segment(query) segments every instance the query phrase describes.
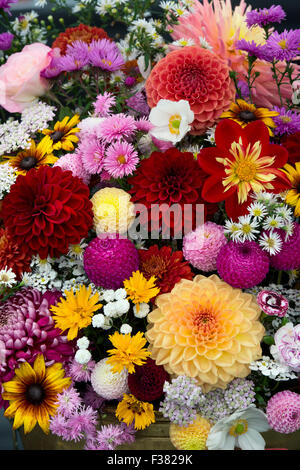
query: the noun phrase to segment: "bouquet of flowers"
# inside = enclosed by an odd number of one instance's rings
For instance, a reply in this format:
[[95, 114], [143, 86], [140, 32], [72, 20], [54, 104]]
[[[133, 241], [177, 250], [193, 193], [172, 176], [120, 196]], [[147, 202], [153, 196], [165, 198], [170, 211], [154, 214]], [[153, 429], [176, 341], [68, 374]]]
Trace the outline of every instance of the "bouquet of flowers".
[[[255, 10], [243, 1], [233, 9], [230, 0], [184, 0], [176, 1], [128, 0], [36, 1], [36, 10], [16, 16], [16, 0], [0, 0], [0, 109], [2, 122], [0, 126], [0, 371], [1, 405], [14, 430], [23, 427], [25, 435], [37, 427], [66, 441], [83, 442], [85, 450], [109, 450], [131, 445], [143, 429], [154, 425], [158, 415], [168, 419], [170, 442], [178, 450], [261, 450], [268, 446], [262, 434], [271, 429], [284, 435], [300, 430], [300, 298], [299, 283], [300, 257], [300, 78], [299, 71], [300, 29], [279, 31], [287, 14], [280, 5]], [[114, 409], [116, 424], [106, 424], [103, 420], [108, 406]]]

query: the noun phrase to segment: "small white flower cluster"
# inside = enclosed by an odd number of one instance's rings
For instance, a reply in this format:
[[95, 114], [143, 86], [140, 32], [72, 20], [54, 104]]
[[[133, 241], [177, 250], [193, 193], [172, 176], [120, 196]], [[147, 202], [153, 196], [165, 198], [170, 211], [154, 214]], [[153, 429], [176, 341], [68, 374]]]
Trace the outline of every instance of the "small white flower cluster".
[[208, 142], [212, 145], [215, 145], [215, 132], [216, 126], [210, 128], [208, 128], [206, 132], [206, 138], [204, 140]]
[[293, 234], [293, 224], [294, 220], [292, 211], [287, 205], [283, 203], [279, 196], [269, 193], [262, 192], [254, 194], [254, 201], [248, 207], [248, 214], [244, 216], [239, 217], [238, 221], [234, 223], [231, 219], [226, 220], [224, 232], [229, 235], [231, 240], [240, 242], [251, 241], [257, 241], [263, 250], [267, 251], [270, 255], [274, 255], [280, 251], [282, 247], [282, 239], [279, 234], [274, 230], [281, 229], [286, 233], [285, 241]]
[[192, 6], [191, 1], [185, 1], [177, 2], [170, 0], [166, 0], [168, 1], [162, 1], [159, 3], [159, 7], [165, 11], [170, 14], [172, 14], [176, 17], [180, 17], [185, 15], [189, 12], [189, 8]]
[[276, 381], [285, 381], [298, 378], [296, 377], [298, 376], [294, 374], [288, 366], [282, 364], [267, 356], [262, 356], [262, 359], [252, 362], [249, 367], [253, 371], [258, 371], [263, 375], [268, 377]]
[[17, 175], [14, 168], [10, 166], [11, 165], [7, 162], [0, 165], [0, 199], [4, 198], [5, 194], [9, 193], [11, 187], [15, 182], [17, 178]]
[[121, 317], [129, 311], [130, 307], [130, 302], [126, 299], [127, 295], [126, 289], [120, 288], [115, 291], [111, 289], [103, 290], [100, 293], [100, 301], [103, 301], [107, 303], [103, 306], [103, 313], [97, 314], [93, 316], [92, 320], [92, 324], [94, 328], [101, 328], [105, 330], [110, 329], [113, 325], [113, 319]]
[[12, 27], [15, 32], [18, 36], [22, 43], [27, 44], [31, 42], [37, 42], [46, 43], [47, 39], [47, 34], [46, 36], [47, 31], [45, 27], [40, 27], [37, 20], [39, 15], [33, 10], [29, 12], [26, 12], [20, 16], [16, 17], [12, 22]]
[[17, 282], [15, 273], [14, 273], [10, 267], [9, 270], [6, 266], [4, 269], [0, 270], [0, 288], [4, 287], [7, 288], [7, 287], [10, 288]]
[[30, 133], [34, 133], [42, 130], [47, 127], [49, 122], [53, 120], [55, 116], [56, 108], [45, 103], [41, 102], [35, 102], [29, 107], [24, 109], [21, 116], [22, 121], [22, 125], [26, 127]]
[[91, 354], [89, 350], [88, 349], [90, 343], [87, 337], [83, 336], [77, 340], [77, 347], [79, 348], [76, 352], [74, 358], [76, 362], [83, 365], [84, 364], [88, 363], [91, 359]]

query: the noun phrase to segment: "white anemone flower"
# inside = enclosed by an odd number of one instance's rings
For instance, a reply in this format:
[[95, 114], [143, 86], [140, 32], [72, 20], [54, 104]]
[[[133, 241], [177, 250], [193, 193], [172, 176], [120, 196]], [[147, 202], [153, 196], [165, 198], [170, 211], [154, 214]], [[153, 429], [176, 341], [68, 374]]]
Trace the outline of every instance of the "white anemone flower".
[[255, 405], [251, 405], [243, 410], [239, 410], [231, 415], [220, 420], [212, 427], [208, 436], [206, 444], [208, 450], [234, 450], [234, 448], [239, 448], [243, 450], [264, 450], [265, 446], [265, 441], [260, 433], [270, 429], [266, 414], [262, 411], [256, 408]]
[[181, 100], [177, 102], [168, 100], [161, 99], [151, 111], [149, 117], [150, 121], [154, 127], [150, 132], [152, 136], [160, 140], [175, 143], [179, 142], [189, 132], [191, 128], [190, 124], [194, 121], [194, 114], [190, 107], [189, 103], [185, 100]]

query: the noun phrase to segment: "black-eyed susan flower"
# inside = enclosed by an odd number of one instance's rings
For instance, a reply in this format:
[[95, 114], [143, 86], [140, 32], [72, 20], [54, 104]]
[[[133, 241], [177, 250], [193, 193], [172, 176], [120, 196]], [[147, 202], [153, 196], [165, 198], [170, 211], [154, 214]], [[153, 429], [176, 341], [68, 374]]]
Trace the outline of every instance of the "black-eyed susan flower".
[[293, 207], [295, 207], [294, 212], [295, 217], [300, 217], [300, 162], [296, 162], [294, 168], [292, 165], [288, 164], [285, 165], [283, 170], [291, 183], [291, 189], [287, 193], [285, 200], [286, 203]]
[[53, 150], [58, 150], [62, 149], [69, 152], [74, 150], [74, 143], [77, 143], [79, 139], [76, 134], [80, 130], [77, 126], [80, 120], [78, 115], [74, 115], [71, 119], [68, 115], [61, 121], [56, 122], [53, 129], [43, 129], [43, 134], [50, 136], [53, 146]]

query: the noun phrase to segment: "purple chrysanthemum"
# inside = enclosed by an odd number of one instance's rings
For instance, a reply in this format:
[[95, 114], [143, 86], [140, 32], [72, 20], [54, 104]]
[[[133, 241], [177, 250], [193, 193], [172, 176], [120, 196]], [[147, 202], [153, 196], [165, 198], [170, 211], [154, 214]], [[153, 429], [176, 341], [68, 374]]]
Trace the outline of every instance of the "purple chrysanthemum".
[[246, 52], [251, 56], [252, 56], [256, 57], [260, 59], [264, 59], [265, 55], [265, 47], [261, 45], [257, 44], [252, 40], [251, 42], [244, 40], [246, 39], [242, 39], [237, 41], [236, 41], [235, 45], [236, 49], [241, 50]]
[[83, 400], [85, 405], [87, 406], [91, 406], [93, 409], [100, 410], [103, 406], [106, 400], [94, 391], [94, 390], [90, 384], [88, 384], [85, 393], [84, 391]]
[[273, 131], [275, 135], [290, 135], [300, 131], [300, 114], [291, 110], [288, 110], [284, 107], [279, 107], [275, 106], [273, 110], [278, 112], [280, 114], [272, 118], [277, 127]]
[[124, 60], [118, 48], [115, 43], [106, 39], [99, 40], [90, 42], [89, 51], [89, 60], [91, 65], [95, 66], [107, 71], [112, 72], [119, 70], [124, 64]]
[[98, 95], [96, 101], [93, 105], [95, 110], [95, 113], [100, 117], [106, 117], [110, 115], [111, 113], [111, 107], [115, 105], [116, 101], [116, 99], [114, 95], [105, 91], [103, 94]]
[[133, 145], [125, 141], [120, 141], [111, 144], [107, 149], [104, 161], [104, 168], [112, 177], [117, 178], [121, 178], [125, 176], [131, 175], [134, 171], [139, 161], [138, 153], [134, 149]]
[[75, 40], [72, 44], [68, 44], [66, 53], [71, 56], [85, 64], [87, 64], [89, 60], [89, 44], [85, 42], [80, 40]]
[[10, 4], [14, 3], [18, 3], [19, 0], [0, 0], [0, 9], [4, 9], [3, 10], [11, 15], [10, 10], [11, 6]]
[[282, 61], [286, 60], [287, 61], [293, 60], [295, 58], [299, 55], [300, 39], [300, 28], [295, 30], [285, 30], [281, 33], [275, 31], [268, 39], [265, 46], [262, 46], [266, 52], [264, 58], [269, 61], [275, 60]]
[[0, 34], [0, 50], [4, 51], [5, 50], [9, 50], [11, 47], [14, 36], [14, 35], [9, 32], [5, 32], [5, 33]]
[[130, 116], [120, 113], [107, 118], [101, 124], [99, 131], [99, 137], [101, 137], [106, 141], [110, 143], [114, 139], [120, 140], [129, 138], [133, 135], [136, 130], [136, 124], [134, 118]]
[[258, 25], [262, 27], [272, 23], [280, 23], [286, 16], [286, 14], [280, 5], [273, 5], [269, 8], [266, 8], [253, 10], [247, 13], [246, 18], [246, 22], [249, 29], [251, 26]]

